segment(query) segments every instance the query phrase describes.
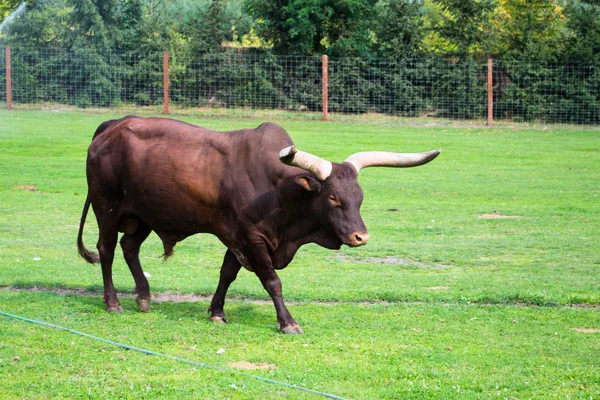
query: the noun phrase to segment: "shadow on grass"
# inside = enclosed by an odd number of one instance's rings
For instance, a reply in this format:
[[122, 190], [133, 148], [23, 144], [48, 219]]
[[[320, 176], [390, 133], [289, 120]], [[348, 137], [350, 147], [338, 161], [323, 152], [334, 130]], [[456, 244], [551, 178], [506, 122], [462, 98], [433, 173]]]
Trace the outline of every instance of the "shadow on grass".
[[[47, 315], [69, 314], [76, 313], [93, 314], [102, 317], [118, 318], [120, 314], [109, 314], [106, 310], [103, 301], [103, 288], [99, 286], [91, 286], [84, 288], [69, 289], [57, 286], [53, 290], [46, 287], [41, 288], [34, 285], [25, 285], [16, 287], [5, 287], [0, 289], [0, 298], [4, 298], [3, 303], [22, 312], [33, 312], [37, 314], [40, 310]], [[276, 322], [276, 314], [271, 302], [257, 303], [236, 299], [225, 302], [225, 314], [231, 323], [256, 327], [275, 326]], [[169, 320], [194, 322], [205, 320], [210, 324], [208, 309], [210, 305], [210, 300], [187, 301], [176, 301], [152, 300], [151, 309], [148, 320], [153, 320], [155, 314], [160, 315]], [[120, 300], [124, 313], [124, 318], [133, 314], [147, 314], [140, 311], [133, 295], [120, 294]]]

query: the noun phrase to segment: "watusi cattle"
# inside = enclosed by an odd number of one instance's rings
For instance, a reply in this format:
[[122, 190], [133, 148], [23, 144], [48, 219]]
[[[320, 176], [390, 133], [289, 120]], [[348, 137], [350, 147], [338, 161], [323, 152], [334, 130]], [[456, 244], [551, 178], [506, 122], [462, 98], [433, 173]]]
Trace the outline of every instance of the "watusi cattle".
[[[352, 247], [366, 244], [369, 236], [360, 214], [363, 193], [357, 180], [360, 169], [371, 166], [412, 167], [427, 163], [440, 154], [439, 150], [421, 153], [362, 152], [351, 155], [340, 165], [296, 149], [285, 129], [273, 123], [264, 123], [254, 129], [221, 132], [166, 118], [144, 118], [129, 116], [118, 120], [107, 121], [99, 126], [89, 147], [86, 167], [88, 192], [82, 214], [77, 241], [79, 253], [87, 262], [101, 264], [104, 287], [104, 301], [109, 312], [123, 312], [112, 282], [112, 265], [119, 232], [123, 232], [120, 242], [124, 257], [135, 281], [138, 307], [143, 311], [150, 310], [150, 289], [139, 260], [140, 246], [153, 230], [162, 240], [165, 258], [171, 256], [175, 244], [196, 233], [214, 234], [227, 248], [222, 265], [218, 285], [209, 309], [210, 320], [227, 322], [223, 309], [227, 291], [242, 266], [256, 274], [273, 301], [276, 311], [279, 331], [291, 334], [303, 332], [284, 304], [281, 283], [276, 271], [286, 267], [303, 244], [314, 243], [329, 249], [338, 249], [344, 244]], [[83, 229], [90, 204], [96, 217], [99, 233], [96, 253], [87, 249], [82, 242]]]

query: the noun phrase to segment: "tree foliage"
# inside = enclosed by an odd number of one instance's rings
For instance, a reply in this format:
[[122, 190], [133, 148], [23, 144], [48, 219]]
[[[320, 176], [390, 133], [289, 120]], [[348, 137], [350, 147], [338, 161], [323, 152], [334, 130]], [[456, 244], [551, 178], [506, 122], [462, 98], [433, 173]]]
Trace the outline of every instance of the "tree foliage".
[[367, 55], [370, 44], [370, 29], [375, 11], [376, 0], [281, 0], [277, 1], [265, 0], [245, 0], [246, 9], [257, 21], [257, 32], [274, 46], [275, 51], [281, 54], [298, 54], [302, 55], [317, 54], [348, 55]]
[[389, 0], [391, 1], [379, 2], [376, 10], [378, 23], [374, 24], [377, 42], [375, 47], [379, 55], [390, 57], [409, 57], [417, 55], [423, 52], [422, 44], [425, 34], [424, 21], [423, 17], [426, 12], [423, 2], [411, 0]]
[[[463, 60], [493, 57], [497, 59], [548, 62], [598, 62], [600, 51], [600, 3], [595, 0], [47, 0], [30, 0], [24, 13], [7, 24], [0, 33], [0, 42], [27, 47], [48, 47], [68, 49], [87, 49], [99, 52], [118, 51], [137, 53], [170, 50], [188, 54], [220, 53], [230, 51], [245, 51], [244, 46], [279, 55], [315, 55], [326, 54], [334, 56], [393, 57], [433, 56]], [[0, 20], [20, 6], [18, 0], [0, 0]]]
[[435, 52], [464, 58], [470, 54], [482, 53], [482, 45], [489, 37], [488, 27], [493, 16], [494, 0], [436, 0], [430, 2], [429, 25], [429, 34], [431, 50]]
[[564, 13], [566, 20], [566, 26], [569, 32], [565, 41], [565, 60], [571, 62], [600, 62], [600, 1], [578, 1], [570, 0], [565, 8]]
[[500, 26], [497, 43], [497, 53], [507, 59], [520, 59], [542, 61], [554, 61], [564, 53], [565, 17], [559, 0], [501, 0], [502, 7], [497, 14], [499, 17], [497, 22]]
[[13, 11], [17, 8], [20, 2], [19, 0], [0, 0], [0, 22], [2, 22], [4, 18], [8, 17], [11, 13]]

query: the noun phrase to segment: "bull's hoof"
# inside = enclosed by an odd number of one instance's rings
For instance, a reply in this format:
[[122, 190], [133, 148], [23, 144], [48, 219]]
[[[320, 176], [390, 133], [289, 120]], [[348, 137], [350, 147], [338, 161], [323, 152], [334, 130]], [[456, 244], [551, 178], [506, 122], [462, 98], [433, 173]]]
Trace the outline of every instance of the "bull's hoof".
[[140, 311], [145, 312], [150, 312], [150, 299], [144, 299], [137, 297], [136, 300], [137, 303], [140, 310]]
[[121, 306], [122, 305], [110, 306], [107, 305], [107, 311], [110, 313], [122, 313], [124, 312]]
[[292, 324], [281, 327], [279, 323], [276, 328], [281, 332], [285, 334], [303, 334], [304, 332], [301, 327], [297, 324]]
[[210, 320], [218, 324], [225, 324], [230, 322], [223, 316], [212, 316], [211, 315]]

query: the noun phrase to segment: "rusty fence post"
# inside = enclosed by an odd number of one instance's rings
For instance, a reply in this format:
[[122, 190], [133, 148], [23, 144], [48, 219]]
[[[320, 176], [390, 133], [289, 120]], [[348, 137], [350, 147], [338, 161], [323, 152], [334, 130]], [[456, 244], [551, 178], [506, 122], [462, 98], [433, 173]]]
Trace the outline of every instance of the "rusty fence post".
[[10, 45], [5, 47], [6, 79], [6, 105], [8, 110], [12, 110], [12, 84], [11, 53], [11, 49]]
[[490, 127], [493, 125], [493, 60], [490, 58], [488, 61], [487, 88], [488, 90], [488, 101], [487, 122], [487, 126]]
[[164, 114], [167, 115], [169, 114], [169, 52], [164, 50], [163, 65], [163, 82], [164, 104]]
[[328, 59], [327, 55], [322, 55], [322, 82], [323, 88], [322, 86], [323, 106], [323, 118], [322, 116], [323, 121], [327, 121], [328, 113]]

